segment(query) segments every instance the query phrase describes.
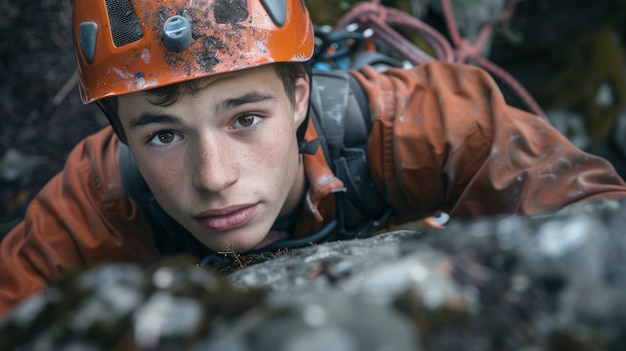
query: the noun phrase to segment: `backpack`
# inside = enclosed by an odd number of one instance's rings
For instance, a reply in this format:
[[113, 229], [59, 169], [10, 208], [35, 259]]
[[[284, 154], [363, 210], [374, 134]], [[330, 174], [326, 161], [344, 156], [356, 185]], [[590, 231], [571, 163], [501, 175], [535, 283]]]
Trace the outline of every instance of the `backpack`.
[[[366, 155], [366, 146], [371, 126], [371, 121], [367, 98], [361, 86], [348, 72], [339, 70], [321, 70], [313, 69], [309, 116], [320, 136], [320, 146], [332, 171], [344, 184], [346, 191], [335, 193], [336, 209], [336, 219], [318, 232], [303, 238], [282, 240], [262, 249], [268, 251], [301, 246], [326, 239], [350, 239], [363, 237], [385, 226], [392, 212], [380, 195], [371, 177]], [[167, 256], [182, 253], [188, 253], [200, 258], [205, 258], [215, 254], [166, 213], [157, 202], [138, 170], [127, 146], [119, 141], [118, 154], [119, 164], [126, 194], [136, 202], [149, 222], [154, 234], [155, 244], [162, 255]]]

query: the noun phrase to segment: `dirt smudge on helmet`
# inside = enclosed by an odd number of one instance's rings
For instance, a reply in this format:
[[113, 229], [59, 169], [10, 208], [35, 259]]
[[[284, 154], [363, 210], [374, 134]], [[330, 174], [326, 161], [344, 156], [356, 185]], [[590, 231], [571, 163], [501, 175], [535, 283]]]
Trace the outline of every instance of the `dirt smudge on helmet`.
[[221, 50], [225, 48], [225, 44], [214, 37], [209, 36], [204, 38], [203, 39], [203, 46], [204, 50], [199, 52], [196, 56], [196, 60], [198, 64], [206, 71], [212, 71], [213, 67], [219, 63], [220, 61], [215, 53], [216, 50]]
[[179, 70], [190, 76], [194, 70], [193, 66], [199, 66], [207, 72], [212, 72], [216, 64], [220, 62], [215, 51], [224, 47], [224, 43], [221, 42], [214, 37], [210, 37], [205, 34], [206, 30], [214, 25], [208, 18], [211, 10], [211, 6], [206, 6], [204, 10], [184, 7], [180, 8], [164, 6], [150, 16], [150, 24], [155, 32], [160, 30], [167, 19], [174, 15], [178, 15], [187, 19], [191, 25], [192, 37], [195, 43], [187, 49], [182, 52], [166, 51], [163, 55], [163, 59], [172, 69]]
[[217, 0], [214, 4], [214, 18], [216, 23], [223, 24], [234, 24], [243, 21], [247, 19], [249, 15], [247, 5], [247, 0]]

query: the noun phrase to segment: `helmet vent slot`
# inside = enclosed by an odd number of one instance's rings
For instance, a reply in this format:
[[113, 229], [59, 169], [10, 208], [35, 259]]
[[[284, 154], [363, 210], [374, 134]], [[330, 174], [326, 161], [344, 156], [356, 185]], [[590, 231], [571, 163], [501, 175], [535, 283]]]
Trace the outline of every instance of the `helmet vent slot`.
[[116, 47], [120, 47], [139, 40], [143, 37], [143, 32], [140, 25], [138, 17], [130, 1], [131, 0], [106, 0], [106, 6], [110, 24], [110, 28], [113, 42]]
[[285, 24], [287, 13], [287, 5], [286, 0], [262, 0], [262, 4], [266, 9], [273, 21], [276, 26], [281, 27]]

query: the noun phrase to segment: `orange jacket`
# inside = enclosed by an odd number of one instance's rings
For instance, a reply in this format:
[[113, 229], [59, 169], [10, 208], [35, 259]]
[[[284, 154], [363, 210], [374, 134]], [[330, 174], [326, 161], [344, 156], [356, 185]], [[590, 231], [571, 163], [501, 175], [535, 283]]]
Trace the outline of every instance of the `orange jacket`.
[[[409, 70], [393, 69], [381, 74], [368, 67], [353, 73], [364, 88], [369, 99], [373, 124], [367, 147], [370, 169], [381, 194], [394, 209], [396, 223], [424, 218], [442, 209], [458, 219], [505, 213], [530, 214], [554, 210], [575, 202], [626, 197], [626, 185], [607, 161], [580, 151], [543, 119], [507, 105], [493, 80], [482, 70], [469, 66], [436, 62]], [[19, 301], [43, 289], [64, 271], [115, 261], [149, 262], [159, 258], [148, 222], [133, 201], [125, 195], [117, 157], [118, 140], [110, 127], [85, 139], [71, 153], [63, 171], [52, 179], [31, 203], [24, 220], [5, 237], [0, 246], [0, 316]], [[305, 155], [305, 167], [311, 185], [305, 209], [295, 231], [301, 235], [318, 229], [335, 215], [332, 190], [342, 185], [330, 174], [321, 151], [314, 155]], [[309, 127], [307, 138], [315, 138], [316, 131]]]

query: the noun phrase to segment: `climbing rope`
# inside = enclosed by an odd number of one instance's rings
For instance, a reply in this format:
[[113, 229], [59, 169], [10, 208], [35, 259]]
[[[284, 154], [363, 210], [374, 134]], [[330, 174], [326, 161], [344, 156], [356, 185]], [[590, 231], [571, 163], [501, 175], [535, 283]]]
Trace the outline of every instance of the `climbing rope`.
[[[372, 0], [365, 2], [357, 3], [339, 20], [335, 29], [341, 31], [357, 23], [360, 33], [368, 33], [363, 45], [365, 50], [376, 51], [376, 42], [384, 44], [412, 64], [419, 65], [437, 60], [441, 61], [463, 63], [472, 63], [484, 69], [507, 85], [523, 102], [531, 112], [547, 120], [546, 115], [539, 105], [526, 89], [509, 73], [504, 69], [480, 54], [492, 33], [493, 23], [488, 23], [482, 26], [474, 43], [460, 35], [451, 5], [449, 0], [441, 0], [444, 18], [449, 32], [450, 41], [435, 29], [419, 19], [401, 10], [383, 6], [379, 0]], [[403, 27], [413, 31], [422, 38], [433, 51], [433, 56], [424, 51], [404, 36], [397, 32], [392, 26]], [[502, 18], [510, 17], [514, 10], [514, 5], [510, 5], [503, 11]]]

